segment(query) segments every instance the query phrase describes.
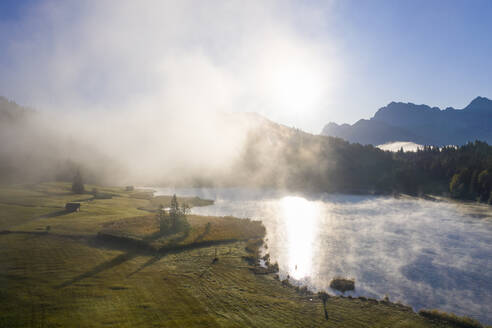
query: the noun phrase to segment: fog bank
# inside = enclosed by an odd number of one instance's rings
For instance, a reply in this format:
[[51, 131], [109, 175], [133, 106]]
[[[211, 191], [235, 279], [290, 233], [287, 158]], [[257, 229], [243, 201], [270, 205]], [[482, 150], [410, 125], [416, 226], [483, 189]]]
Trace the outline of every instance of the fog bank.
[[231, 162], [240, 152], [250, 123], [239, 116], [226, 114], [238, 112], [257, 112], [273, 119], [308, 128], [314, 122], [333, 89], [333, 81], [339, 70], [333, 45], [317, 32], [322, 26], [332, 4], [317, 6], [287, 1], [217, 1], [210, 3], [191, 1], [95, 1], [73, 2], [47, 0], [26, 5], [18, 20], [0, 22], [0, 42], [2, 49], [2, 62], [8, 63], [0, 78], [0, 89], [4, 96], [20, 104], [34, 108], [40, 114], [15, 127], [4, 121], [3, 135], [8, 144], [3, 143], [1, 152], [9, 157], [10, 165], [17, 166], [19, 161], [34, 160], [44, 166], [56, 166], [58, 162], [69, 161], [113, 175], [105, 177], [113, 183], [141, 182], [179, 174], [183, 176], [198, 170], [205, 175], [227, 170]]

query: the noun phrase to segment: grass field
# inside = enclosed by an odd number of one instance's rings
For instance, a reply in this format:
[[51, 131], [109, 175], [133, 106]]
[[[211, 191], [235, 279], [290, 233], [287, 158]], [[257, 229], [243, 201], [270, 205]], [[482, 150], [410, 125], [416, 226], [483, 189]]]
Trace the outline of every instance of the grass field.
[[[103, 224], [104, 228], [99, 234], [101, 236], [111, 236], [130, 239], [132, 241], [141, 241], [156, 250], [164, 248], [191, 246], [196, 247], [204, 244], [229, 242], [232, 241], [245, 241], [251, 239], [263, 239], [265, 232], [264, 226], [258, 221], [251, 221], [247, 219], [240, 220], [232, 217], [217, 217], [188, 215], [187, 218], [190, 228], [185, 234], [181, 233], [159, 237], [159, 225], [155, 215], [148, 215], [132, 218], [124, 219]], [[177, 236], [179, 240], [172, 242]]]
[[[91, 195], [73, 195], [68, 184], [51, 183], [31, 186], [17, 186], [0, 189], [0, 236], [0, 327], [432, 327], [445, 327], [444, 323], [433, 321], [395, 304], [371, 300], [330, 297], [326, 303], [328, 319], [324, 316], [323, 303], [316, 295], [300, 293], [277, 280], [273, 274], [255, 275], [244, 258], [248, 253], [245, 249], [248, 239], [264, 233], [255, 222], [237, 219], [190, 216], [189, 221], [192, 229], [184, 243], [195, 247], [171, 249], [161, 252], [150, 252], [134, 247], [104, 242], [95, 236], [102, 230], [116, 227], [142, 237], [153, 232], [153, 219], [149, 212], [138, 208], [152, 206], [149, 198], [135, 197], [133, 192], [125, 192], [123, 188], [98, 188], [102, 192], [115, 194], [112, 199], [84, 201], [80, 212], [59, 214], [66, 201], [88, 200]], [[136, 224], [138, 216], [144, 226]], [[218, 261], [213, 261], [217, 253]]]

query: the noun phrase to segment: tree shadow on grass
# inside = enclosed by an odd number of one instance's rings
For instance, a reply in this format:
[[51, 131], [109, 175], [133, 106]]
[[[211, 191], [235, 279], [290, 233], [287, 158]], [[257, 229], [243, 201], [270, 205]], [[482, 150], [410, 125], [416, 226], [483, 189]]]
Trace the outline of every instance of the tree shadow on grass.
[[[143, 247], [143, 245], [133, 244], [128, 244], [121, 240], [103, 240], [100, 238], [95, 240], [94, 246], [99, 247], [109, 247], [111, 249], [118, 249], [126, 252], [96, 266], [92, 269], [58, 285], [56, 288], [63, 288], [74, 284], [84, 279], [89, 278], [95, 275], [119, 265], [120, 265], [127, 261], [131, 260], [139, 255], [146, 255], [156, 253], [151, 251], [148, 247]], [[159, 254], [150, 260], [156, 259], [154, 261], [150, 261], [129, 275], [130, 276], [144, 268], [144, 267], [152, 264], [158, 261], [165, 254]], [[149, 236], [145, 239], [147, 243], [157, 239], [162, 235], [157, 233]]]
[[[82, 280], [88, 278], [119, 265], [136, 257], [142, 255], [154, 255], [150, 259], [134, 271], [130, 273], [127, 278], [141, 271], [145, 268], [154, 264], [164, 257], [170, 254], [176, 254], [184, 250], [189, 249], [198, 248], [229, 243], [237, 241], [237, 239], [214, 241], [202, 241], [204, 236], [208, 234], [210, 230], [209, 224], [203, 233], [198, 236], [192, 243], [184, 245], [178, 244], [189, 236], [189, 229], [185, 230], [180, 236], [172, 239], [172, 242], [159, 249], [152, 249], [149, 247], [142, 247], [142, 245], [129, 244], [119, 240], [100, 240], [95, 242], [94, 246], [104, 247], [108, 247], [112, 249], [127, 250], [124, 254], [119, 255], [112, 259], [96, 266], [92, 269], [76, 277], [64, 282], [55, 288], [61, 288], [69, 286]], [[144, 239], [147, 243], [162, 237], [160, 234], [154, 234]]]
[[199, 235], [195, 238], [194, 243], [201, 242], [208, 233], [209, 235], [209, 233], [211, 229], [211, 224], [212, 223], [208, 222], [205, 227], [204, 231]]
[[71, 213], [71, 211], [68, 211], [64, 209], [62, 210], [61, 210], [46, 214], [36, 217], [36, 219], [51, 218], [60, 216]]
[[147, 250], [140, 250], [136, 248], [123, 254], [117, 256], [110, 260], [98, 265], [89, 271], [88, 271], [55, 287], [57, 288], [61, 288], [69, 286], [82, 280], [88, 278], [119, 265], [123, 264], [125, 262], [134, 259], [136, 256], [153, 254], [154, 256], [134, 271], [130, 273], [127, 277], [129, 277], [139, 272], [145, 268], [154, 264], [164, 257], [170, 254], [176, 254], [185, 250], [206, 247], [216, 245], [226, 244], [237, 241], [237, 239], [230, 239], [232, 240], [212, 241], [204, 242], [196, 244], [192, 244], [177, 246], [171, 248], [161, 249], [154, 252], [150, 252]]
[[84, 279], [89, 278], [106, 270], [110, 269], [134, 258], [139, 254], [133, 252], [129, 252], [117, 256], [110, 260], [102, 263], [96, 266], [92, 269], [67, 281], [64, 282], [56, 287], [57, 289], [66, 287], [78, 282]]
[[[172, 252], [179, 252], [179, 250], [172, 248], [178, 247], [179, 243], [187, 238], [189, 234], [189, 229], [182, 234], [183, 235], [178, 235], [177, 238], [173, 238], [170, 243], [161, 249], [156, 251], [157, 254], [128, 275], [129, 277], [139, 272], [145, 268], [152, 265], [157, 262], [163, 257]], [[148, 241], [153, 241], [163, 236], [161, 235], [156, 235], [151, 239], [145, 239]]]
[[126, 276], [129, 277], [130, 277], [146, 268], [147, 267], [152, 265], [159, 261], [160, 259], [166, 255], [167, 254], [159, 254], [151, 258], [150, 259], [135, 270]]

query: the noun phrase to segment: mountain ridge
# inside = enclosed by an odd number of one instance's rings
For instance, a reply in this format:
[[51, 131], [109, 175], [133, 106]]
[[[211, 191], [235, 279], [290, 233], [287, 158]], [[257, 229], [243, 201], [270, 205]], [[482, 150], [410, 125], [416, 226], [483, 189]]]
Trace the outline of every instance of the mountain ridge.
[[461, 145], [474, 140], [482, 140], [492, 144], [492, 100], [479, 96], [474, 99], [463, 109], [431, 107], [427, 105], [417, 105], [412, 103], [392, 102], [376, 111], [373, 117], [368, 120], [361, 119], [352, 125], [346, 124], [339, 125], [331, 122], [324, 126], [321, 135], [339, 137], [351, 142], [376, 145], [396, 141], [408, 141], [421, 144], [438, 145]]

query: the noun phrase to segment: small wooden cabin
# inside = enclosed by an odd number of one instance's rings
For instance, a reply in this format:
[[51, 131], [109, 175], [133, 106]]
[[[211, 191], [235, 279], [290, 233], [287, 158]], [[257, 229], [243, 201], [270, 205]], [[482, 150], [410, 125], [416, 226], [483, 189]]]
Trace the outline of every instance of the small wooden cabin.
[[133, 191], [134, 191], [134, 186], [126, 186], [125, 190], [130, 192]]
[[76, 212], [80, 211], [80, 208], [81, 204], [79, 203], [69, 202], [71, 203], [66, 203], [65, 208], [66, 211], [69, 212]]

